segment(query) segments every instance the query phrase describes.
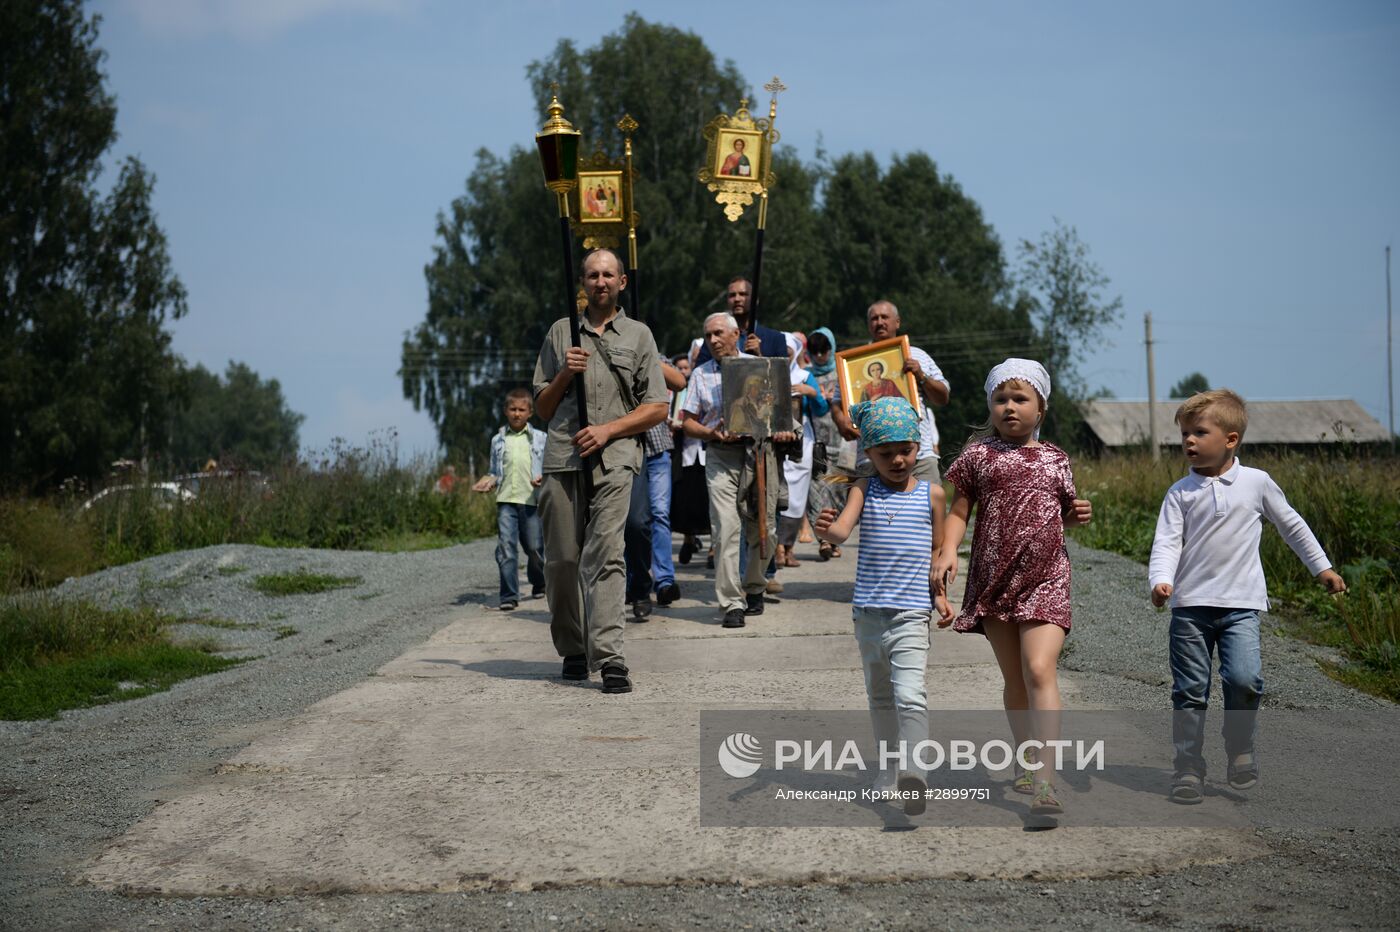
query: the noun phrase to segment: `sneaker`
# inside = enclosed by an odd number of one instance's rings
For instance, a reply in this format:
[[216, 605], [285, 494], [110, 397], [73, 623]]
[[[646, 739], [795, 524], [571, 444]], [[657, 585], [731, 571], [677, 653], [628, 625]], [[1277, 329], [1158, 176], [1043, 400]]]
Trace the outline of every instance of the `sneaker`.
[[630, 693], [633, 689], [626, 665], [615, 663], [604, 664], [601, 671], [602, 681], [602, 692], [606, 694], [615, 694]]
[[783, 592], [783, 584], [775, 578], [767, 580], [765, 587], [765, 591], [771, 594], [775, 594]]
[[636, 623], [640, 623], [648, 621], [653, 611], [653, 605], [649, 597], [636, 600], [632, 603], [632, 620]]
[[746, 623], [745, 618], [745, 611], [741, 609], [730, 609], [725, 615], [722, 623], [722, 627], [727, 628], [740, 628], [745, 627]]
[[500, 603], [499, 610], [505, 612], [513, 611], [517, 608], [518, 604], [516, 601], [504, 601]]
[[898, 791], [902, 794], [912, 794], [903, 800], [903, 810], [905, 815], [920, 815], [926, 810], [926, 801], [925, 792], [928, 786], [923, 778], [912, 773], [906, 772], [900, 774], [897, 784]]
[[764, 598], [762, 593], [746, 594], [746, 608], [742, 610], [744, 615], [753, 616], [762, 615], [764, 612]]
[[543, 599], [546, 595], [546, 591], [544, 587], [539, 587], [532, 590], [531, 598], [535, 600]]
[[563, 659], [562, 678], [566, 680], [577, 681], [588, 680], [589, 674], [586, 655], [568, 655]]

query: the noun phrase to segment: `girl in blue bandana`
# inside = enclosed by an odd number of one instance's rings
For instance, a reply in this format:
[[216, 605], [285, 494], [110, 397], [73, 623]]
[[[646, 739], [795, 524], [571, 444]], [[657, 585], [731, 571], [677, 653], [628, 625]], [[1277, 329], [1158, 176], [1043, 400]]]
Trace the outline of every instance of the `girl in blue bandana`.
[[898, 788], [907, 815], [923, 813], [926, 777], [913, 755], [915, 745], [928, 739], [925, 673], [929, 643], [929, 626], [935, 607], [946, 626], [953, 616], [944, 595], [933, 596], [931, 570], [942, 532], [944, 494], [941, 487], [912, 476], [919, 450], [919, 418], [904, 398], [882, 397], [853, 406], [851, 416], [860, 433], [860, 443], [877, 470], [875, 476], [853, 482], [844, 509], [823, 508], [814, 526], [818, 538], [838, 544], [847, 540], [857, 523], [862, 526], [853, 603], [854, 632], [861, 653], [875, 738], [892, 751], [902, 743], [905, 758], [897, 777], [883, 771], [877, 789]]

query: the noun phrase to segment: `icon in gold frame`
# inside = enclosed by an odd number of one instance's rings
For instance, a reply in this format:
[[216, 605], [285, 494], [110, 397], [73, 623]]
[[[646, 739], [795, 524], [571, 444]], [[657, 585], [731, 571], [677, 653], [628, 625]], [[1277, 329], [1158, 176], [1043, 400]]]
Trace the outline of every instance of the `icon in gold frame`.
[[917, 382], [913, 374], [902, 371], [905, 363], [911, 356], [907, 335], [895, 337], [837, 352], [835, 358], [844, 410], [848, 413], [853, 404], [883, 396], [902, 397], [912, 405], [916, 413], [922, 416], [923, 408]]

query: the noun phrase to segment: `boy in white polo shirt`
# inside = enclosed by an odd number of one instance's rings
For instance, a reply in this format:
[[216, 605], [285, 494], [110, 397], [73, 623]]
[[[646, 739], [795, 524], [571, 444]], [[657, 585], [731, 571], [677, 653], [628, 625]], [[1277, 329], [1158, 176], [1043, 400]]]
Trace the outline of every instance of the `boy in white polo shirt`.
[[1308, 569], [1331, 594], [1347, 588], [1304, 520], [1288, 503], [1282, 491], [1264, 471], [1242, 466], [1234, 456], [1248, 426], [1244, 400], [1232, 391], [1221, 389], [1198, 393], [1181, 405], [1175, 417], [1191, 472], [1168, 490], [1159, 515], [1149, 567], [1152, 604], [1171, 603], [1170, 648], [1175, 756], [1171, 800], [1181, 803], [1200, 803], [1206, 767], [1202, 752], [1213, 652], [1218, 648], [1226, 714], [1223, 735], [1228, 762], [1227, 781], [1232, 788], [1243, 791], [1257, 784], [1258, 770], [1253, 751], [1255, 716], [1262, 694], [1259, 612], [1268, 608], [1265, 581], [1259, 553], [1263, 517], [1270, 520]]

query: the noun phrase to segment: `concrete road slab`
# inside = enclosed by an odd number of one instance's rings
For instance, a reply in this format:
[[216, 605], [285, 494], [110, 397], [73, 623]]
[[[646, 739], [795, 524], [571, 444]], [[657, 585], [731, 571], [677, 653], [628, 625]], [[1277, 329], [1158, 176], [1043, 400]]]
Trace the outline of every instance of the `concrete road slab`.
[[526, 889], [574, 884], [791, 883], [966, 878], [1067, 878], [1155, 872], [1257, 855], [1261, 850], [1250, 834], [1186, 829], [1073, 829], [1028, 833], [1019, 827], [971, 828], [716, 829], [699, 826], [695, 770], [665, 770], [536, 772], [323, 779], [269, 774], [218, 776], [197, 793], [166, 805], [103, 854], [86, 876], [89, 882], [130, 893], [275, 895], [342, 892], [446, 892], [481, 889]]
[[[753, 625], [734, 632], [720, 628], [703, 565], [678, 568], [687, 598], [627, 632], [627, 652], [638, 690], [628, 696], [604, 696], [597, 685], [561, 682], [541, 602], [505, 614], [479, 606], [456, 609], [432, 638], [383, 666], [377, 675], [290, 718], [151, 813], [97, 858], [85, 879], [108, 889], [173, 895], [521, 889], [552, 886], [731, 882], [769, 884], [952, 877], [1080, 877], [1169, 870], [1263, 853], [1252, 834], [1233, 830], [1073, 828], [1028, 834], [1012, 816], [1008, 827], [946, 828], [890, 823], [903, 831], [868, 828], [737, 829], [700, 827], [697, 764], [699, 717], [702, 709], [864, 709], [864, 678], [850, 625], [849, 599], [855, 547], [848, 558], [784, 572], [785, 592]], [[935, 630], [926, 680], [932, 709], [999, 708], [1002, 682], [985, 638]], [[1075, 679], [1061, 677], [1066, 704], [1083, 706]]]

